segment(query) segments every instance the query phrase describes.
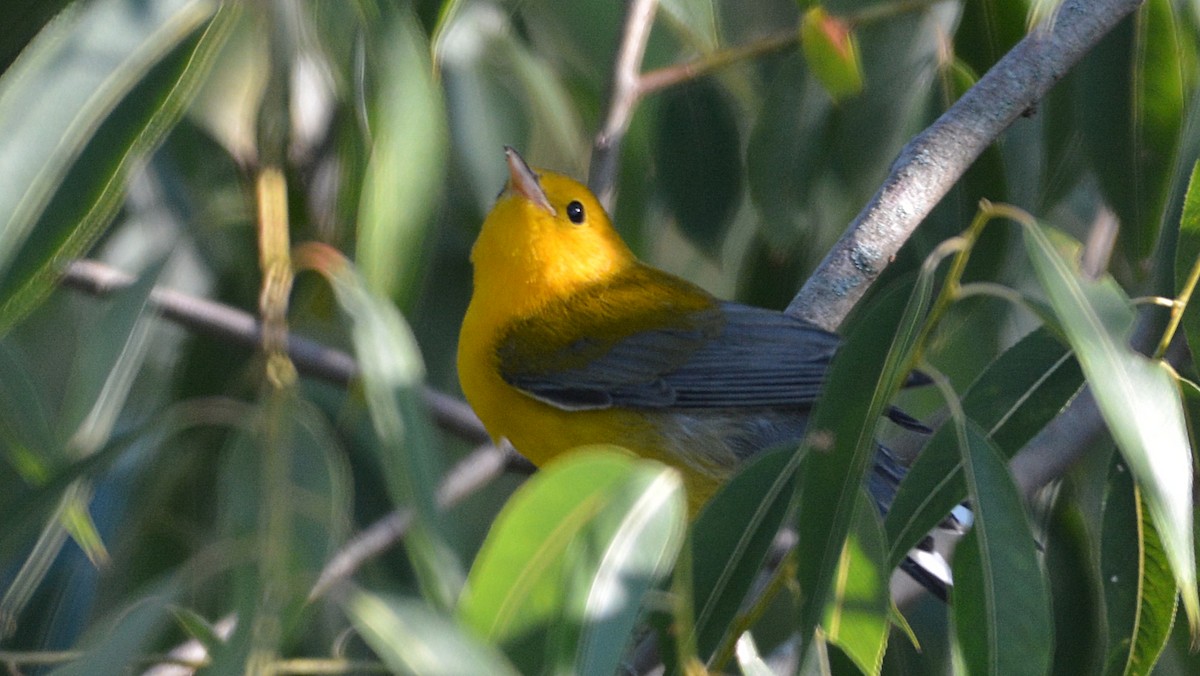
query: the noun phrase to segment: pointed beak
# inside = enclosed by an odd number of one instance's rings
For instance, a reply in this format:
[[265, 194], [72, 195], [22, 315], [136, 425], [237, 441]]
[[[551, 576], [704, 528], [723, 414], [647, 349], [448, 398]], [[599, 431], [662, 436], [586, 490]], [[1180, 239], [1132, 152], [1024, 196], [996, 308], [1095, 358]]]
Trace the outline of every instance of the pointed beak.
[[556, 211], [549, 201], [543, 189], [540, 185], [537, 174], [530, 168], [516, 150], [509, 146], [505, 146], [506, 157], [510, 173], [508, 189], [515, 192], [531, 202], [543, 208], [551, 215], [556, 215]]

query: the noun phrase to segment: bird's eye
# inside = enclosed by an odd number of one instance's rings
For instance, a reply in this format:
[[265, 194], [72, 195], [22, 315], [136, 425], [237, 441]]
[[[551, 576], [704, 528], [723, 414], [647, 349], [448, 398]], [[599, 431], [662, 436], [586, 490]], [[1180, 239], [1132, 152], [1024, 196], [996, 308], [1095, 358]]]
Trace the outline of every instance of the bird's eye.
[[569, 219], [572, 223], [579, 224], [583, 223], [585, 219], [585, 214], [583, 205], [578, 201], [571, 201], [566, 208], [566, 212]]

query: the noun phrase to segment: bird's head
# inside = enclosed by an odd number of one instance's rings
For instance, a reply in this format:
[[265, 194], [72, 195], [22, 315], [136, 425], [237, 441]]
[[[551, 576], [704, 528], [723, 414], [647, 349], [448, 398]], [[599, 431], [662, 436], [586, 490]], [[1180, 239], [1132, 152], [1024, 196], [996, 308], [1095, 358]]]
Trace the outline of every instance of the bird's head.
[[485, 278], [488, 285], [509, 292], [562, 297], [582, 288], [605, 280], [634, 264], [634, 256], [615, 230], [601, 204], [587, 187], [563, 175], [531, 169], [513, 148], [505, 148], [510, 178], [487, 217], [472, 252], [477, 287]]

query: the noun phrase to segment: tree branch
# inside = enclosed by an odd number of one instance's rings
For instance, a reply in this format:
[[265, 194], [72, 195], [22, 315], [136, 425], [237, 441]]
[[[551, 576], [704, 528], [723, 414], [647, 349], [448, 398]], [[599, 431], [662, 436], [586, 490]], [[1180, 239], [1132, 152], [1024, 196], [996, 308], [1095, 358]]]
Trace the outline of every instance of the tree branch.
[[[251, 313], [213, 301], [159, 287], [152, 291], [150, 301], [164, 317], [196, 332], [251, 349], [257, 349], [261, 344], [261, 325]], [[286, 338], [289, 355], [301, 373], [345, 386], [357, 375], [358, 367], [351, 355], [301, 336], [289, 333]], [[482, 444], [491, 439], [474, 413], [466, 403], [426, 387], [423, 396], [434, 420], [441, 427], [472, 443]], [[108, 296], [129, 286], [135, 279], [129, 274], [97, 261], [73, 260], [64, 272], [63, 285], [99, 297]]]
[[1140, 5], [1141, 0], [1065, 0], [1045, 25], [1037, 27], [999, 61], [943, 115], [902, 149], [883, 185], [862, 211], [788, 306], [787, 312], [830, 330], [837, 327], [925, 217], [984, 150], [1018, 117], [1028, 110], [1117, 23]]
[[594, 142], [589, 171], [589, 186], [606, 210], [611, 210], [615, 189], [615, 182], [621, 143], [627, 130], [635, 108], [640, 98], [641, 65], [657, 8], [657, 0], [631, 0], [621, 42], [616, 58], [607, 112], [604, 117], [604, 123]]

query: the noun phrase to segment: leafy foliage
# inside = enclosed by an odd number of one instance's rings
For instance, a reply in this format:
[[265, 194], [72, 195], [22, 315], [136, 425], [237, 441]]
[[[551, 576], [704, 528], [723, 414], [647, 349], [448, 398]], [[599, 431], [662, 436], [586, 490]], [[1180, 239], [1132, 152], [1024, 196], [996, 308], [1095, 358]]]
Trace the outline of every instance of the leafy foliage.
[[[1181, 346], [1200, 346], [1194, 291], [1200, 276], [1200, 94], [1195, 75], [1200, 26], [1188, 2], [1147, 0], [975, 163], [910, 240], [850, 322], [804, 446], [765, 452], [748, 462], [689, 525], [678, 473], [609, 445], [566, 456], [518, 486], [520, 464], [476, 449], [486, 435], [430, 388], [457, 393], [453, 344], [470, 292], [469, 244], [504, 179], [502, 145], [513, 145], [536, 165], [584, 177], [595, 132], [606, 124], [615, 55], [628, 36], [619, 3], [473, 0], [337, 3], [96, 0], [14, 4], [0, 31], [0, 650], [0, 660], [27, 674], [48, 663], [69, 674], [145, 669], [188, 640], [205, 648], [191, 665], [219, 672], [592, 673], [652, 669], [653, 653], [670, 669], [941, 673], [955, 666], [976, 673], [1188, 673], [1200, 626], [1195, 563], [1196, 363]], [[942, 112], [1038, 23], [1051, 3], [991, 0], [841, 2], [662, 0], [639, 65], [643, 78], [620, 132], [613, 212], [622, 233], [642, 258], [715, 292], [783, 306], [874, 192], [906, 139]], [[950, 605], [889, 603], [886, 583], [893, 567], [964, 498], [977, 509], [977, 524], [959, 547]], [[1063, 444], [1087, 448], [1075, 467], [1050, 450], [1053, 484], [1042, 490], [1020, 449], [1052, 433], [1065, 408], [1092, 401], [1097, 424], [1069, 429]], [[886, 515], [878, 514], [860, 489], [878, 438], [899, 450], [923, 446]], [[287, 320], [298, 379], [257, 327], [241, 309]], [[936, 428], [931, 435], [896, 430], [879, 416], [895, 404]], [[79, 256], [128, 272], [104, 277], [68, 264]], [[896, 393], [914, 368], [937, 384]], [[269, 174], [286, 190], [271, 204], [262, 183]]]

